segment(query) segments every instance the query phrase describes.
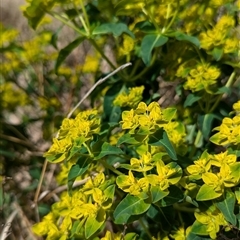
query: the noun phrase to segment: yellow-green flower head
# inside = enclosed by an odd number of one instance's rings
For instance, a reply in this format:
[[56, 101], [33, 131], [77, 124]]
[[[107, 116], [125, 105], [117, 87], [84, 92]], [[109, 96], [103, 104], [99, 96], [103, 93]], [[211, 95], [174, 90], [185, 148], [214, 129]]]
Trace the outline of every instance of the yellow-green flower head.
[[193, 91], [199, 91], [205, 89], [207, 92], [211, 85], [213, 85], [217, 82], [217, 78], [219, 77], [221, 73], [219, 69], [217, 67], [213, 66], [208, 63], [199, 63], [195, 66], [196, 67], [191, 69], [188, 76], [187, 77], [187, 81], [185, 82], [184, 87], [185, 89], [189, 89]]
[[233, 108], [236, 112], [238, 116], [240, 113], [240, 99], [239, 101], [233, 104]]
[[226, 29], [230, 29], [234, 27], [235, 25], [235, 20], [233, 16], [227, 15], [223, 15], [218, 21], [216, 25], [216, 29], [220, 31], [226, 31]]
[[237, 156], [233, 154], [228, 154], [228, 153], [226, 150], [225, 152], [218, 154], [212, 155], [212, 157], [210, 161], [211, 165], [218, 166], [216, 167], [220, 167], [225, 164], [226, 164], [230, 165], [236, 162], [237, 158]]
[[235, 38], [237, 37], [233, 37], [231, 38], [227, 38], [225, 42], [223, 50], [224, 50], [224, 53], [232, 53], [236, 52], [237, 48], [238, 50], [240, 46], [240, 42], [239, 39]]
[[194, 165], [191, 165], [187, 167], [187, 172], [192, 175], [194, 175], [196, 179], [200, 179], [202, 174], [208, 172], [211, 166], [210, 162], [211, 156], [210, 154], [209, 154], [205, 151], [198, 160], [194, 161]]
[[197, 220], [198, 221], [206, 226], [207, 230], [207, 231], [212, 239], [216, 239], [218, 231], [220, 230], [220, 226], [223, 226], [228, 225], [223, 215], [219, 210], [215, 208], [216, 209], [208, 209], [207, 211], [203, 212], [195, 212], [194, 214]]
[[56, 224], [55, 225], [56, 218], [55, 214], [54, 214], [51, 212], [45, 216], [42, 221], [43, 222], [38, 223], [34, 225], [33, 224], [32, 230], [35, 234], [39, 236], [43, 236], [47, 235], [47, 238], [45, 239], [51, 240], [49, 239], [55, 240], [59, 239], [61, 234]]
[[142, 94], [144, 90], [144, 86], [139, 86], [141, 87], [134, 87], [129, 89], [129, 93], [125, 93], [125, 92], [119, 94], [115, 99], [113, 103], [114, 105], [122, 107], [128, 107], [135, 108], [137, 105], [142, 99]]
[[122, 125], [122, 129], [130, 129], [130, 133], [134, 133], [135, 129], [139, 128], [139, 131], [143, 132], [147, 134], [156, 129], [159, 128], [160, 125], [159, 125], [162, 120], [162, 112], [160, 107], [158, 103], [157, 102], [153, 102], [151, 103], [147, 106], [145, 102], [140, 102], [135, 110], [131, 109], [130, 111], [124, 111], [122, 114], [122, 119], [121, 123]]
[[226, 145], [231, 144], [236, 145], [240, 143], [240, 116], [238, 115], [234, 117], [232, 118], [234, 119], [228, 118], [224, 118], [221, 125], [218, 127], [214, 128], [214, 130], [218, 130], [219, 132], [212, 136], [210, 140], [214, 143], [217, 144], [225, 146]]
[[8, 29], [4, 28], [4, 27], [0, 22], [1, 33], [0, 37], [1, 47], [6, 47], [12, 42], [15, 40], [19, 33], [16, 29]]

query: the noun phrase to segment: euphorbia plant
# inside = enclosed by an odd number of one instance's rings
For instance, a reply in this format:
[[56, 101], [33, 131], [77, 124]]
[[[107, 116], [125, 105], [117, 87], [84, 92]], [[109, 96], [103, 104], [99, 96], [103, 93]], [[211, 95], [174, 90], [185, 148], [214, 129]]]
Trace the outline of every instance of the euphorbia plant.
[[[204, 1], [200, 2], [182, 1], [81, 1], [47, 1], [30, 1], [24, 13], [32, 27], [36, 28], [39, 22], [45, 14], [49, 14], [76, 31], [79, 36], [67, 46], [60, 50], [56, 63], [56, 72], [70, 52], [86, 39], [114, 70], [115, 65], [102, 50], [107, 39], [112, 40], [112, 49], [117, 65], [121, 65], [127, 61], [131, 61], [133, 66], [123, 71], [109, 81], [109, 85], [104, 84], [98, 88], [99, 92], [104, 91], [103, 107], [79, 112], [75, 117], [64, 119], [53, 144], [45, 156], [49, 162], [61, 164], [64, 174], [60, 173], [58, 180], [68, 185], [68, 192], [62, 195], [59, 202], [53, 204], [52, 211], [33, 227], [34, 232], [40, 235], [46, 235], [48, 239], [212, 239], [216, 239], [218, 234], [230, 235], [233, 228], [238, 229], [240, 224], [238, 203], [240, 194], [239, 185], [240, 181], [239, 142], [240, 129], [238, 96], [230, 98], [230, 91], [234, 89], [239, 71], [239, 37], [237, 33], [237, 12], [239, 8], [239, 1]], [[178, 81], [177, 91], [179, 100], [176, 106], [162, 107], [155, 100], [159, 98], [157, 80], [160, 75], [164, 79], [170, 81]], [[223, 95], [228, 95], [230, 104], [226, 107], [221, 103]], [[73, 184], [76, 179], [82, 181], [78, 188], [73, 188]]]

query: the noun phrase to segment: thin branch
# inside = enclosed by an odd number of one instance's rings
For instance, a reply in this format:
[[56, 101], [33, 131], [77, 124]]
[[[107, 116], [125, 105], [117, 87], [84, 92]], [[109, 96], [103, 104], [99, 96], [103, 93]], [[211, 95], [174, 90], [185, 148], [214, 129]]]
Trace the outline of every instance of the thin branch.
[[8, 136], [4, 134], [0, 133], [0, 138], [13, 142], [15, 142], [15, 143], [23, 145], [27, 147], [34, 148], [36, 147], [31, 143], [31, 142], [20, 139], [12, 136]]
[[4, 240], [8, 237], [11, 232], [10, 228], [11, 229], [12, 220], [13, 221], [18, 212], [18, 210], [14, 210], [10, 215], [6, 221], [5, 225], [4, 223], [4, 229], [3, 227], [2, 234], [0, 236], [0, 240]]
[[78, 103], [69, 113], [67, 116], [67, 118], [70, 118], [75, 110], [79, 107], [82, 103], [93, 91], [97, 86], [101, 84], [112, 76], [114, 75], [121, 70], [133, 64], [129, 62], [130, 63], [127, 63], [121, 66], [115, 70], [105, 77], [97, 81], [86, 94]]

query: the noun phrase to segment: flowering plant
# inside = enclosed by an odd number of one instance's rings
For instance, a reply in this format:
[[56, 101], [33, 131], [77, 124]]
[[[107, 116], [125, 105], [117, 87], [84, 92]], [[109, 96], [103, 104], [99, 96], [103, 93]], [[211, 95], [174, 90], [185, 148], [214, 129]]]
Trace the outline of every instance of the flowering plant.
[[[239, 94], [229, 94], [237, 92], [239, 81], [240, 58], [239, 37], [237, 25], [239, 18], [239, 1], [226, 0], [220, 1], [213, 0], [197, 2], [187, 1], [104, 0], [89, 1], [77, 0], [66, 1], [50, 0], [29, 0], [24, 10], [30, 26], [36, 29], [47, 14], [75, 31], [78, 36], [66, 46], [59, 51], [55, 59], [55, 72], [73, 80], [73, 70], [63, 66], [64, 61], [75, 48], [87, 41], [94, 49], [95, 57], [90, 56], [86, 58], [89, 64], [79, 67], [84, 74], [93, 73], [95, 78], [102, 76], [99, 70], [100, 56], [113, 70], [131, 60], [132, 66], [125, 69], [98, 87], [92, 95], [92, 109], [81, 110], [75, 115], [71, 114], [64, 118], [50, 148], [44, 155], [48, 162], [59, 165], [61, 170], [57, 178], [58, 184], [67, 185], [68, 191], [62, 193], [58, 201], [51, 205], [51, 211], [32, 227], [34, 233], [47, 239], [73, 240], [82, 239], [98, 240], [125, 239], [178, 239], [215, 239], [219, 236], [230, 237], [234, 229], [240, 229], [240, 160], [240, 107]], [[176, 104], [169, 106], [161, 102], [159, 77], [176, 86]], [[114, 61], [103, 49], [110, 44]], [[56, 45], [56, 34], [52, 34], [52, 44]], [[21, 65], [14, 62], [16, 69]]]

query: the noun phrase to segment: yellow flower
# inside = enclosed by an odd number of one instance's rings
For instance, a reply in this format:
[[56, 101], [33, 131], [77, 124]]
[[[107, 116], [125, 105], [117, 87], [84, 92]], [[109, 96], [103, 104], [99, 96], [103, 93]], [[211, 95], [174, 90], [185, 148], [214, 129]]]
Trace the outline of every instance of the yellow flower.
[[121, 120], [122, 125], [122, 129], [132, 129], [134, 130], [138, 125], [138, 120], [135, 115], [133, 109], [129, 110], [131, 111], [123, 111], [122, 116], [122, 122]]
[[213, 157], [210, 161], [211, 164], [216, 166], [220, 167], [225, 164], [231, 165], [232, 164], [236, 162], [237, 158], [237, 156], [233, 154], [228, 154], [228, 153], [226, 150], [225, 152], [218, 154], [213, 155], [212, 157]]
[[124, 34], [123, 37], [123, 43], [119, 50], [119, 54], [120, 56], [129, 54], [134, 48], [134, 40], [128, 35]]
[[115, 99], [113, 103], [113, 104], [117, 106], [124, 107], [128, 106], [132, 108], [135, 108], [137, 105], [142, 99], [142, 94], [144, 90], [144, 86], [139, 86], [141, 87], [134, 87], [129, 89], [129, 93], [125, 93], [125, 92], [118, 95]]
[[228, 225], [228, 224], [224, 218], [223, 214], [218, 210], [215, 208], [213, 209], [208, 209], [207, 211], [203, 212], [195, 212], [194, 214], [198, 222], [199, 222], [206, 226], [207, 230], [207, 231], [212, 239], [216, 239], [218, 231], [219, 233], [220, 227], [221, 226], [223, 226]]
[[87, 55], [86, 60], [85, 58], [85, 62], [83, 66], [82, 71], [85, 73], [95, 73], [97, 71], [99, 64], [99, 57], [96, 53], [96, 56]]
[[227, 38], [224, 45], [224, 53], [233, 53], [237, 51], [237, 50], [240, 46], [240, 42], [235, 36], [235, 38], [233, 37], [231, 38]]
[[235, 111], [240, 113], [240, 99], [239, 101], [233, 104], [233, 108]]
[[233, 28], [235, 25], [235, 21], [233, 16], [227, 15], [223, 15], [218, 21], [216, 25], [216, 28], [220, 31], [226, 31], [226, 29], [231, 28]]

